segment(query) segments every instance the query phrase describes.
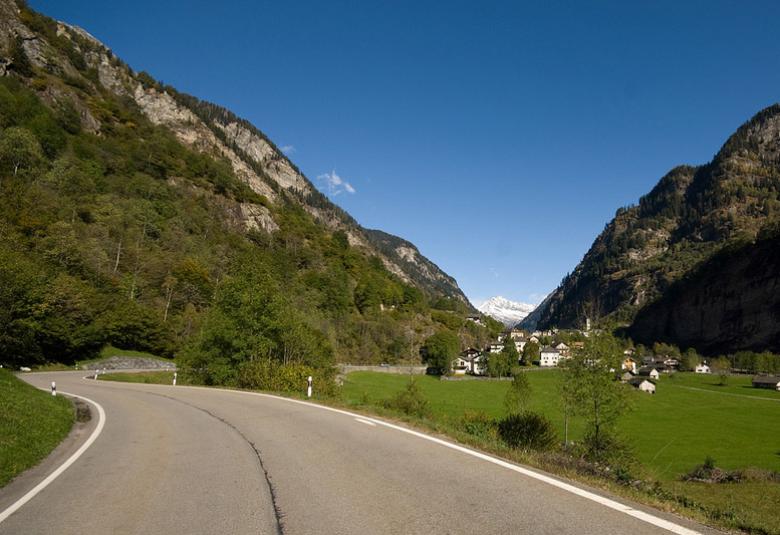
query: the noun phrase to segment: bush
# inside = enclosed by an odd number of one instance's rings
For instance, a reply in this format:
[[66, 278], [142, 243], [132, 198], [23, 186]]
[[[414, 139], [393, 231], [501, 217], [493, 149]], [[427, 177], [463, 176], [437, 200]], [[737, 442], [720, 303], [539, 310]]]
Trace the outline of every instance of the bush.
[[549, 420], [543, 416], [532, 412], [526, 412], [519, 414], [511, 414], [498, 423], [498, 432], [501, 439], [510, 447], [517, 448], [543, 450], [551, 448], [557, 441], [556, 434]]
[[313, 381], [313, 394], [318, 397], [332, 395], [335, 389], [333, 374], [329, 369], [320, 369], [297, 363], [284, 365], [273, 361], [264, 360], [262, 361], [251, 361], [241, 364], [238, 372], [237, 385], [241, 388], [264, 390], [278, 392], [305, 392], [307, 387], [307, 378], [312, 375]]
[[408, 383], [407, 387], [392, 398], [383, 402], [386, 408], [397, 410], [409, 416], [416, 416], [422, 418], [429, 414], [429, 405], [422, 392], [419, 388], [416, 381], [413, 380]]
[[493, 439], [497, 438], [497, 430], [495, 420], [485, 413], [481, 411], [474, 411], [468, 410], [463, 413], [460, 425], [462, 430], [469, 434], [482, 439]]

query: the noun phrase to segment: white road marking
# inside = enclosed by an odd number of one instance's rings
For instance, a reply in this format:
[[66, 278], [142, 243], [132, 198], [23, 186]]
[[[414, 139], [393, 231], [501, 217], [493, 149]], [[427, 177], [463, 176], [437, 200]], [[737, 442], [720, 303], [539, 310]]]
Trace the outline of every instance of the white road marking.
[[0, 513], [0, 524], [33, 498], [50, 484], [78, 459], [92, 444], [102, 432], [106, 420], [104, 408], [96, 402], [88, 398], [74, 394], [70, 394], [66, 392], [60, 392], [60, 394], [69, 395], [83, 400], [91, 404], [97, 408], [99, 416], [99, 420], [97, 425], [90, 436], [82, 446], [61, 465], [42, 481], [18, 500]]
[[[265, 397], [349, 416], [355, 419], [396, 430], [440, 445], [463, 453], [524, 475], [630, 516], [678, 535], [702, 535], [699, 532], [651, 514], [551, 477], [472, 449], [387, 422], [353, 413], [348, 411], [314, 403], [265, 393], [207, 387], [189, 386], [179, 386], [178, 389], [188, 389], [229, 392], [238, 394]], [[167, 385], [143, 385], [165, 388]]]
[[365, 419], [359, 418], [355, 418], [355, 421], [371, 426], [375, 427], [377, 425], [371, 421]]

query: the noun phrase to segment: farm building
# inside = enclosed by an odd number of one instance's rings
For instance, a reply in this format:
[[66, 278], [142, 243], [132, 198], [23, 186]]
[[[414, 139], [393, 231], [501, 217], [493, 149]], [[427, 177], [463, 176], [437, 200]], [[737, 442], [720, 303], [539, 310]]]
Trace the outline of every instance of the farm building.
[[651, 379], [658, 379], [660, 376], [659, 370], [654, 367], [648, 366], [643, 366], [637, 371], [637, 375], [641, 377], [647, 377]]
[[634, 377], [628, 381], [629, 384], [641, 391], [649, 393], [654, 394], [656, 390], [656, 384], [651, 380], [647, 379], [643, 377]]
[[710, 367], [705, 363], [699, 363], [695, 368], [695, 373], [707, 374], [711, 373]]
[[753, 387], [758, 388], [763, 388], [776, 390], [780, 391], [780, 376], [757, 376], [753, 378], [752, 383]]

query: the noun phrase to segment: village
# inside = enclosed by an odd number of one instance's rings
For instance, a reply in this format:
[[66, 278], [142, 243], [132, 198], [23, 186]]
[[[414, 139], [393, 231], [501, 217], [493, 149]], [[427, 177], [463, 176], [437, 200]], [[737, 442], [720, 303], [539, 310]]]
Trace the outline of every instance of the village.
[[[584, 331], [573, 330], [561, 331], [557, 329], [528, 331], [514, 327], [499, 334], [496, 340], [482, 349], [471, 347], [466, 349], [453, 361], [451, 372], [456, 376], [488, 377], [487, 363], [491, 354], [500, 354], [508, 343], [514, 344], [518, 356], [516, 366], [535, 366], [539, 368], [555, 368], [571, 358], [574, 352], [581, 350], [586, 346], [584, 340], [596, 331], [591, 329], [589, 320]], [[697, 359], [697, 363], [689, 363], [686, 369], [680, 358], [666, 354], [638, 355], [634, 346], [625, 349], [619, 370], [613, 369], [616, 379], [648, 394], [655, 394], [661, 377], [681, 371], [689, 371], [699, 374], [712, 374], [713, 370], [706, 359]], [[753, 387], [770, 389], [780, 391], [780, 376], [770, 375], [755, 375], [752, 380]], [[473, 315], [467, 319], [478, 324], [482, 324], [481, 316]], [[720, 374], [726, 375], [739, 370], [719, 369]]]

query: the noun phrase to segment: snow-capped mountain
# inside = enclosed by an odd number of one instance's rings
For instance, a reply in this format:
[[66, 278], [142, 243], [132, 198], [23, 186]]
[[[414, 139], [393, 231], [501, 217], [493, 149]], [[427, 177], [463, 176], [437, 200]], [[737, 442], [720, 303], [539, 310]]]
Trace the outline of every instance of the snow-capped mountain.
[[536, 305], [512, 301], [500, 296], [496, 296], [489, 299], [477, 307], [479, 311], [503, 323], [508, 327], [514, 326], [522, 320], [536, 308]]

